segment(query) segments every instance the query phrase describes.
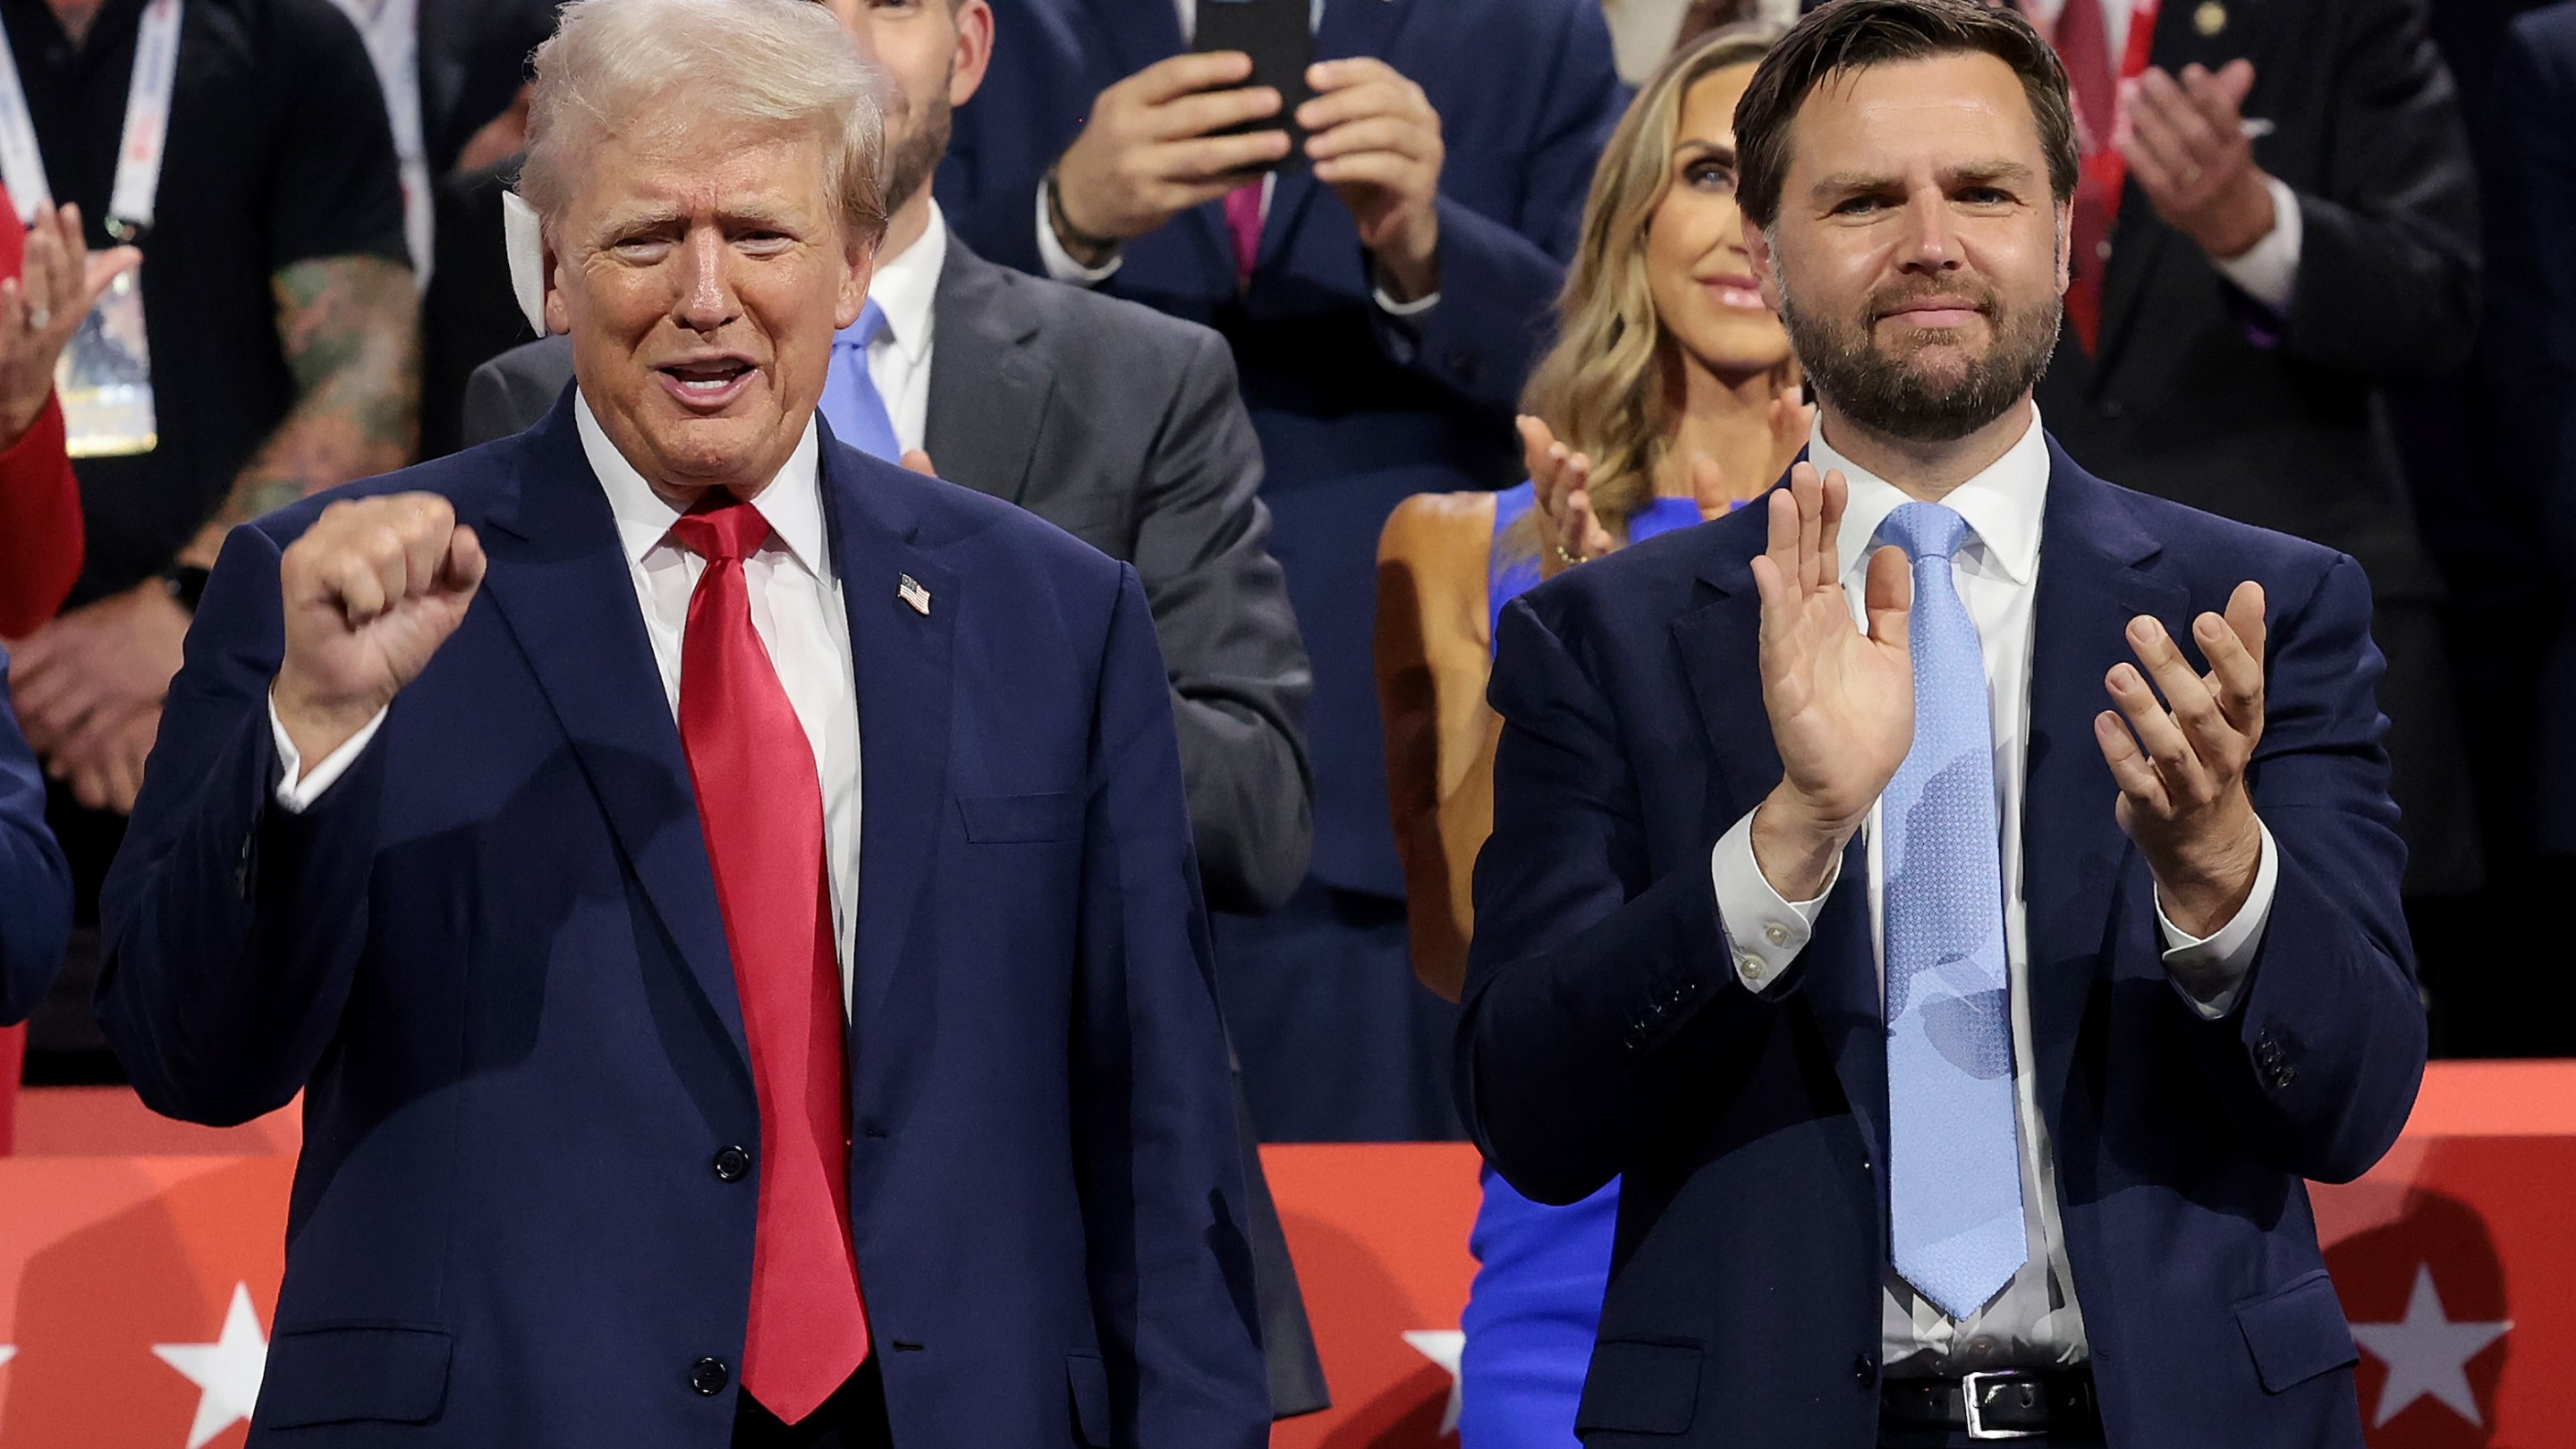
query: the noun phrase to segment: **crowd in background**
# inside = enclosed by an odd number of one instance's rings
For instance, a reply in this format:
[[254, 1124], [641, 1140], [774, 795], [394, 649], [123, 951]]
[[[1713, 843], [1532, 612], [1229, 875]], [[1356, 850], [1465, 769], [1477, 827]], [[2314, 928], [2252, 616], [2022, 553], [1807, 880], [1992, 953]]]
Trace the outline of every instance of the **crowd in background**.
[[[1255, 1127], [1266, 1140], [1452, 1138], [1451, 1008], [1434, 905], [1464, 891], [1414, 856], [1381, 697], [1380, 536], [1407, 498], [1507, 491], [1601, 430], [1566, 379], [1533, 389], [1612, 128], [1677, 38], [1796, 12], [1771, 0], [1322, 0], [1315, 53], [1343, 67], [1297, 120], [1309, 135], [1369, 127], [1368, 153], [1321, 154], [1247, 186], [1191, 146], [1258, 163], [1260, 136], [1216, 137], [1210, 90], [1236, 82], [1191, 51], [1192, 0], [991, 0], [981, 88], [950, 114], [937, 78], [897, 97], [945, 246], [1210, 327], [1227, 345], [1178, 378], [987, 375], [956, 386], [1100, 393], [1011, 458], [939, 400], [887, 398], [888, 445], [969, 484], [1018, 497], [1100, 429], [1156, 436], [1198, 418], [1223, 456], [1141, 456], [1142, 502], [1029, 505], [1140, 568], [1184, 703], [1183, 751], [1215, 919], [1219, 983]], [[2576, 877], [2576, 395], [2576, 3], [2429, 0], [2171, 0], [2141, 8], [2024, 0], [2073, 65], [2088, 121], [2141, 108], [2148, 150], [2079, 192], [2071, 323], [2038, 396], [2047, 425], [2080, 463], [2115, 482], [2329, 544], [2367, 567], [2388, 672], [2379, 689], [2410, 855], [2407, 902], [2440, 1055], [2576, 1055], [2576, 1017], [2548, 928], [2554, 890]], [[477, 371], [538, 335], [514, 288], [502, 213], [525, 141], [524, 58], [553, 24], [547, 0], [183, 0], [159, 189], [136, 218], [120, 170], [131, 86], [163, 0], [0, 0], [0, 18], [48, 196], [6, 178], [31, 240], [0, 311], [0, 620], [16, 713], [47, 774], [47, 817], [72, 866], [79, 899], [66, 966], [34, 1014], [25, 1070], [35, 1082], [116, 1081], [119, 1068], [90, 1021], [97, 888], [134, 799], [196, 603], [229, 527], [300, 497], [488, 436], [467, 407]], [[141, 294], [156, 427], [147, 447], [70, 448], [42, 383], [95, 300], [123, 284]], [[1525, 551], [1551, 572], [1564, 501], [1587, 480], [1544, 477]], [[1786, 458], [1733, 457], [1709, 507], [1760, 490]], [[1175, 533], [1194, 479], [1258, 490]], [[953, 0], [842, 0], [853, 11], [921, 9]], [[1226, 819], [1271, 821], [1223, 856]]]

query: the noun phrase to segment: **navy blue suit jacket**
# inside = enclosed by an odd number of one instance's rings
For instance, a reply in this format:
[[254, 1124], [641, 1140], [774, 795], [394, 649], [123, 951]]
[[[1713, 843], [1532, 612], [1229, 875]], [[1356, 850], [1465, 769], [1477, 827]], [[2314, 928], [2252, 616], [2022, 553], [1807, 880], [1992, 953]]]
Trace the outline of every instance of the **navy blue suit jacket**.
[[61, 962], [70, 921], [72, 889], [68, 865], [44, 818], [45, 779], [10, 709], [7, 653], [0, 650], [0, 1026], [23, 1020], [50, 984]]
[[[2403, 856], [2388, 799], [2366, 581], [2349, 557], [2101, 483], [2053, 447], [2037, 591], [2024, 842], [2035, 1072], [2055, 1158], [2066, 1240], [2112, 1444], [2358, 1447], [2353, 1342], [2325, 1271], [2301, 1178], [2348, 1180], [2378, 1160], [2409, 1114], [2427, 1048], [2397, 889]], [[1752, 507], [1570, 572], [1507, 609], [1490, 697], [1505, 721], [1496, 767], [1495, 830], [1480, 859], [1461, 1057], [1461, 1101], [1481, 1148], [1510, 1183], [1540, 1201], [1569, 1202], [1625, 1174], [1613, 1270], [1578, 1423], [1591, 1445], [1874, 1445], [1886, 1241], [1885, 1047], [1862, 845], [1856, 842], [1789, 987], [1758, 997], [1734, 979], [1710, 876], [1711, 846], [1780, 780], [1756, 671], [1759, 605], [1748, 562], [1764, 547], [1765, 510]], [[2152, 614], [2177, 636], [2247, 577], [2269, 598], [2268, 714], [2250, 785], [2281, 853], [2277, 891], [2249, 982], [2223, 1021], [2200, 1018], [2165, 976], [2148, 868], [2114, 821], [2115, 787], [2090, 731], [2130, 616]]]
[[[1409, 494], [1504, 486], [1522, 477], [1510, 420], [1574, 249], [1591, 172], [1624, 102], [1597, 0], [1325, 0], [1315, 44], [1316, 57], [1377, 56], [1420, 85], [1441, 116], [1447, 153], [1441, 179], [1440, 304], [1411, 319], [1392, 319], [1372, 304], [1368, 263], [1347, 208], [1301, 164], [1280, 171], [1252, 281], [1240, 288], [1221, 205], [1212, 201], [1125, 245], [1123, 266], [1102, 289], [1214, 327], [1229, 338], [1268, 468], [1261, 495], [1275, 521], [1270, 550], [1282, 565], [1317, 681], [1306, 719], [1317, 793], [1312, 874], [1337, 887], [1399, 897], [1404, 892], [1386, 805], [1383, 745], [1371, 665], [1376, 540], [1391, 509]], [[1044, 275], [1035, 228], [1038, 185], [1105, 87], [1186, 47], [1173, 0], [999, 0], [993, 74], [960, 112], [936, 190], [952, 226], [985, 258]]]
[[[283, 1284], [252, 1444], [619, 1448], [728, 1445], [735, 1401], [691, 1386], [702, 1357], [737, 1368], [747, 1317], [757, 1174], [729, 1182], [710, 1167], [720, 1148], [759, 1142], [738, 1000], [687, 770], [607, 503], [579, 448], [568, 397], [529, 433], [313, 499], [234, 533], [207, 589], [130, 833], [107, 884], [100, 1018], [147, 1103], [187, 1120], [235, 1123], [307, 1093]], [[1136, 575], [1019, 509], [867, 458], [825, 438], [824, 507], [851, 623], [862, 740], [862, 837], [851, 1062], [851, 1222], [895, 1439], [908, 1447], [1262, 1445], [1268, 1428], [1235, 1129], [1164, 673]], [[272, 806], [278, 769], [264, 697], [282, 655], [278, 556], [332, 497], [406, 490], [446, 494], [491, 557], [481, 595], [349, 773], [301, 815]], [[926, 617], [896, 597], [904, 574], [928, 588]]]

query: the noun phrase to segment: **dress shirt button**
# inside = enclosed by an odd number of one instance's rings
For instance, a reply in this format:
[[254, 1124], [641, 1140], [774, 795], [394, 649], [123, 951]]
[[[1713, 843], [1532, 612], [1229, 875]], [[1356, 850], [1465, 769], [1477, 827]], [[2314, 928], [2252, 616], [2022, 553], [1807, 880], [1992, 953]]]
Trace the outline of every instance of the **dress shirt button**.
[[729, 1183], [739, 1181], [749, 1174], [752, 1164], [751, 1155], [739, 1146], [729, 1145], [719, 1150], [714, 1156], [712, 1164], [715, 1175], [722, 1181]]
[[1739, 973], [1748, 984], [1759, 986], [1765, 977], [1765, 966], [1760, 957], [1747, 953], [1739, 958]]
[[730, 1370], [725, 1362], [715, 1357], [702, 1357], [692, 1365], [689, 1375], [689, 1386], [701, 1396], [713, 1396], [722, 1392], [730, 1381]]
[[1773, 921], [1765, 927], [1764, 936], [1775, 947], [1786, 945], [1789, 938], [1789, 932], [1783, 924]]
[[1856, 1356], [1853, 1366], [1853, 1373], [1856, 1384], [1865, 1390], [1872, 1386], [1876, 1378], [1877, 1367], [1873, 1359], [1868, 1353], [1864, 1352]]

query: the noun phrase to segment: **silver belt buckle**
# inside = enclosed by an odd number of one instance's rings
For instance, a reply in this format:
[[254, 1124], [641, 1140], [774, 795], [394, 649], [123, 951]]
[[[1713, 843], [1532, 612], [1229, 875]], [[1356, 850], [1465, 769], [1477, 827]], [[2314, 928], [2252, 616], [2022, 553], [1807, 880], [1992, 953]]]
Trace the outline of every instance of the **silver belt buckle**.
[[1989, 1428], [1983, 1422], [1982, 1400], [1980, 1390], [1986, 1381], [2006, 1381], [2024, 1376], [2013, 1372], [1979, 1371], [1965, 1374], [1961, 1380], [1967, 1436], [1972, 1440], [2010, 1440], [2045, 1437], [2045, 1429], [2011, 1429]]

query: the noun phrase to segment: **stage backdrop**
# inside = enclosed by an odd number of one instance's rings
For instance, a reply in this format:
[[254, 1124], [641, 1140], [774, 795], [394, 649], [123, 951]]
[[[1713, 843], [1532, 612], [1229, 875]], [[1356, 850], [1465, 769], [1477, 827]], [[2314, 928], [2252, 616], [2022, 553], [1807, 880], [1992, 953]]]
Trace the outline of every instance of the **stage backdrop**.
[[[0, 1449], [237, 1449], [255, 1399], [283, 1257], [280, 1224], [298, 1133], [289, 1113], [225, 1133], [157, 1122], [118, 1091], [31, 1092], [22, 1104], [17, 1157], [0, 1161]], [[2363, 1349], [2357, 1390], [2373, 1449], [2553, 1449], [2576, 1440], [2576, 1063], [2437, 1065], [2401, 1146], [2361, 1183], [2315, 1190], [2329, 1263]], [[1462, 1146], [1274, 1146], [1265, 1154], [1338, 1407], [1279, 1427], [1276, 1449], [1432, 1449], [1450, 1442], [1458, 1316], [1474, 1270], [1463, 1248], [1477, 1194], [1475, 1154]]]

